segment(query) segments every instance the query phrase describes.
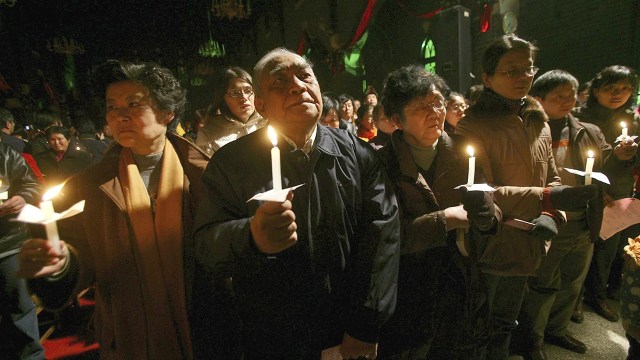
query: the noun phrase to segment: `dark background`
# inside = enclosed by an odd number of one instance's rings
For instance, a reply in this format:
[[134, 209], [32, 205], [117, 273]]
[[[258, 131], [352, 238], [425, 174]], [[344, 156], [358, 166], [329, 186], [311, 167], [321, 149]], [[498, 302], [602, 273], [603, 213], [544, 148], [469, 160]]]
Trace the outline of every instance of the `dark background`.
[[[543, 71], [560, 68], [570, 71], [581, 81], [587, 81], [604, 66], [618, 64], [640, 68], [640, 0], [601, 1], [597, 0], [464, 0], [455, 1], [378, 0], [369, 29], [369, 38], [361, 53], [366, 74], [356, 77], [341, 67], [342, 55], [349, 46], [369, 0], [251, 0], [252, 14], [248, 19], [228, 20], [209, 15], [211, 1], [195, 0], [137, 0], [18, 0], [10, 7], [5, 1], [0, 7], [0, 73], [8, 86], [0, 90], [0, 100], [12, 97], [20, 98], [24, 106], [47, 107], [53, 102], [65, 104], [86, 101], [90, 94], [89, 80], [92, 68], [109, 58], [139, 61], [154, 61], [170, 68], [189, 89], [191, 102], [197, 107], [208, 102], [214, 72], [227, 65], [239, 65], [249, 70], [265, 52], [277, 46], [285, 46], [295, 51], [303, 38], [323, 90], [338, 94], [346, 91], [360, 98], [363, 80], [379, 89], [386, 74], [401, 65], [421, 62], [420, 44], [428, 35], [433, 21], [420, 16], [440, 8], [444, 10], [458, 4], [470, 10], [471, 53], [465, 54], [471, 62], [476, 84], [481, 82], [480, 56], [487, 44], [502, 33], [500, 7], [517, 2], [519, 23], [517, 35], [535, 41], [541, 50], [537, 63]], [[85, 53], [73, 56], [75, 82], [72, 90], [65, 84], [65, 68], [69, 63], [67, 56], [49, 51], [47, 42], [58, 36], [72, 38], [85, 47]], [[197, 50], [212, 34], [212, 38], [224, 44], [228, 54], [222, 58], [202, 58]], [[484, 33], [480, 31], [483, 4], [494, 6], [490, 29]], [[53, 98], [46, 90], [45, 83], [53, 91]]]

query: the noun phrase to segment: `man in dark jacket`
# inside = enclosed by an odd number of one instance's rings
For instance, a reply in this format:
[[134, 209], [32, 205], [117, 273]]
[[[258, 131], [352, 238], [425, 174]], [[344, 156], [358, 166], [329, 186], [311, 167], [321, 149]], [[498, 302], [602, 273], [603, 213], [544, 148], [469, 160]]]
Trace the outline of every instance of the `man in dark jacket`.
[[4, 203], [0, 200], [0, 333], [0, 357], [27, 359], [44, 359], [44, 351], [39, 342], [39, 334], [37, 322], [36, 309], [28, 291], [25, 280], [15, 276], [18, 269], [18, 254], [21, 245], [29, 236], [28, 227], [23, 223], [12, 221], [26, 203], [36, 204], [42, 188], [35, 176], [20, 154], [14, 150], [8, 145], [0, 142], [0, 179], [3, 184], [8, 184], [8, 199]]
[[195, 227], [196, 253], [200, 262], [217, 278], [232, 278], [240, 318], [243, 323], [243, 345], [246, 359], [319, 359], [321, 350], [341, 344], [342, 358], [376, 357], [379, 329], [395, 308], [399, 250], [399, 232], [398, 209], [395, 197], [372, 148], [347, 132], [318, 125], [322, 104], [320, 87], [309, 63], [303, 58], [285, 49], [276, 49], [264, 56], [255, 67], [256, 108], [277, 131], [282, 164], [282, 183], [284, 188], [304, 184], [282, 202], [247, 202], [253, 195], [272, 189], [270, 152], [273, 147], [264, 128], [239, 139], [217, 151], [202, 178], [208, 193], [196, 217]]
[[0, 107], [0, 135], [1, 141], [6, 143], [12, 147], [18, 152], [23, 152], [26, 144], [25, 141], [12, 135], [14, 131], [15, 125], [15, 120], [13, 114], [8, 110]]
[[49, 150], [38, 153], [35, 157], [38, 166], [44, 175], [46, 184], [49, 186], [56, 185], [66, 180], [66, 179], [88, 167], [92, 164], [93, 160], [89, 153], [78, 146], [73, 146], [71, 142], [71, 138], [69, 130], [64, 127], [52, 126], [47, 129], [46, 134], [49, 144]]

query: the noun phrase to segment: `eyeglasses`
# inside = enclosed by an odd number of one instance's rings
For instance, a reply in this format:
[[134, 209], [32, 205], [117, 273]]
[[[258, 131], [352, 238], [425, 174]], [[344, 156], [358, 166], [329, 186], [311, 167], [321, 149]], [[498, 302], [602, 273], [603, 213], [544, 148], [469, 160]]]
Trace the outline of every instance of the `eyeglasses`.
[[496, 73], [500, 73], [505, 75], [508, 77], [512, 78], [516, 78], [520, 77], [524, 75], [529, 76], [534, 76], [539, 70], [539, 68], [534, 66], [533, 66], [522, 69], [517, 69], [506, 71], [495, 71]]
[[244, 96], [242, 95], [247, 95], [247, 97], [249, 97], [254, 94], [254, 91], [252, 87], [247, 86], [242, 89], [235, 89], [227, 92], [226, 94], [230, 96], [235, 99], [239, 99], [240, 98]]
[[440, 114], [446, 109], [446, 105], [444, 100], [438, 100], [434, 102], [429, 103], [423, 102], [418, 103], [412, 106], [407, 107], [404, 109], [409, 111], [421, 116], [426, 116], [429, 111], [432, 110]]

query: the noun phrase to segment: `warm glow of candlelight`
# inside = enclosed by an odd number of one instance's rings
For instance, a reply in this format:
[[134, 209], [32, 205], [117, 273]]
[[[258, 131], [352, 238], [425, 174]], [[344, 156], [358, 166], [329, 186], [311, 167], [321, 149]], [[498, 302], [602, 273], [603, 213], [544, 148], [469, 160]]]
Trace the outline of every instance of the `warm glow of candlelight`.
[[466, 150], [470, 157], [473, 157], [474, 155], [474, 150], [472, 146], [468, 145]]
[[274, 147], [278, 146], [277, 145], [277, 136], [275, 131], [271, 125], [269, 125], [268, 128], [268, 135]]
[[64, 186], [64, 183], [63, 183], [49, 189], [44, 195], [42, 199], [44, 201], [49, 201], [53, 199], [54, 197], [58, 195], [58, 194]]
[[590, 149], [587, 153], [587, 154], [589, 158], [593, 158], [594, 156], [593, 150], [592, 152]]
[[620, 125], [622, 129], [622, 133], [620, 134], [624, 137], [627, 137], [628, 135], [628, 131], [626, 123], [623, 120], [622, 122], [621, 120]]

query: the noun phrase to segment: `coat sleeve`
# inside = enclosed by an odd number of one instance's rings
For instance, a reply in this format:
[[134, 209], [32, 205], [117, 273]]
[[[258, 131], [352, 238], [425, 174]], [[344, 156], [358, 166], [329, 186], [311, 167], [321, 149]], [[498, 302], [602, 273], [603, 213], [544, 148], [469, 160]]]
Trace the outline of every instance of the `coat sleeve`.
[[400, 226], [397, 201], [391, 186], [382, 168], [382, 164], [368, 144], [363, 143], [359, 146], [368, 147], [356, 153], [361, 166], [362, 208], [362, 222], [355, 235], [356, 254], [350, 274], [352, 291], [350, 304], [352, 309], [350, 319], [346, 323], [346, 332], [351, 336], [362, 341], [372, 343], [377, 342], [379, 330], [395, 309], [397, 292], [397, 282], [400, 253]]
[[7, 147], [7, 158], [5, 162], [7, 165], [7, 176], [10, 186], [8, 190], [8, 194], [9, 198], [16, 196], [21, 196], [27, 203], [36, 205], [41, 196], [42, 186], [31, 169], [27, 164], [24, 158], [17, 152], [11, 148]]

